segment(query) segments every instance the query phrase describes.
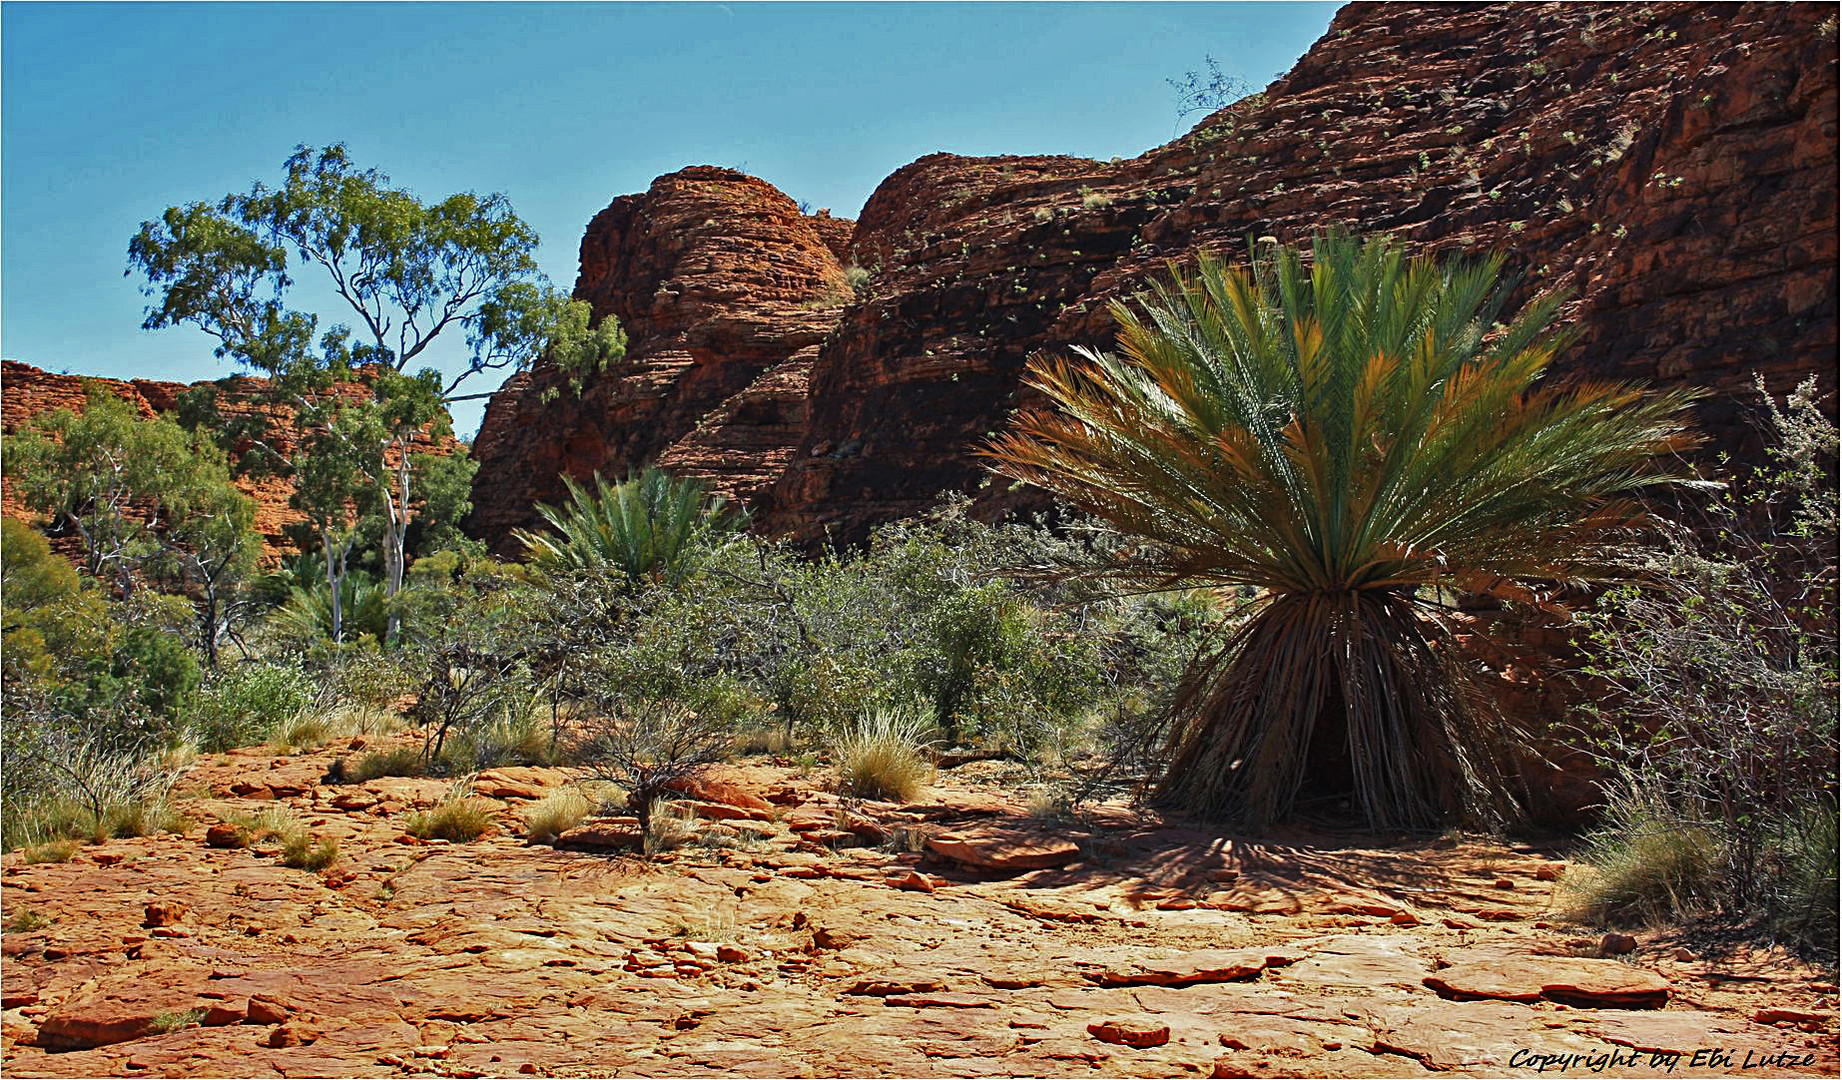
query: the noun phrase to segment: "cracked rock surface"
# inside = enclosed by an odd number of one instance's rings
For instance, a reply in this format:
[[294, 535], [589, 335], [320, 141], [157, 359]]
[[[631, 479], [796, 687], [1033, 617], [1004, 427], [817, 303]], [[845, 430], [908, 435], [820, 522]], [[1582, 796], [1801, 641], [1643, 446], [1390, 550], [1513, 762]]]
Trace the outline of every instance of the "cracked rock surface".
[[[1836, 987], [1821, 974], [1764, 953], [1692, 958], [1652, 935], [1619, 959], [1599, 956], [1599, 937], [1554, 915], [1559, 865], [1549, 852], [1476, 840], [1396, 841], [1386, 837], [1297, 833], [1247, 838], [1103, 804], [1079, 824], [1033, 822], [1000, 762], [947, 770], [917, 804], [840, 803], [817, 777], [755, 757], [687, 795], [687, 805], [748, 810], [740, 816], [709, 810], [696, 841], [648, 861], [627, 850], [556, 850], [519, 839], [518, 809], [569, 779], [563, 769], [501, 769], [475, 785], [500, 827], [474, 843], [417, 842], [403, 834], [405, 816], [443, 797], [447, 782], [399, 778], [338, 787], [319, 783], [334, 751], [277, 759], [254, 749], [202, 760], [184, 778], [191, 831], [84, 847], [71, 862], [29, 865], [10, 853], [0, 873], [6, 915], [26, 909], [50, 921], [4, 937], [2, 1041], [8, 1076], [988, 1076], [1334, 1076], [1497, 1075], [1526, 1068], [1514, 1055], [1739, 1052], [1699, 1074], [1836, 1074]], [[261, 849], [213, 847], [209, 826], [280, 801], [340, 847], [340, 860], [320, 874], [284, 867]], [[1746, 1070], [1745, 1052], [1813, 1057], [1806, 1067]], [[1646, 1067], [1613, 1066], [1606, 1075], [1655, 1075]]]

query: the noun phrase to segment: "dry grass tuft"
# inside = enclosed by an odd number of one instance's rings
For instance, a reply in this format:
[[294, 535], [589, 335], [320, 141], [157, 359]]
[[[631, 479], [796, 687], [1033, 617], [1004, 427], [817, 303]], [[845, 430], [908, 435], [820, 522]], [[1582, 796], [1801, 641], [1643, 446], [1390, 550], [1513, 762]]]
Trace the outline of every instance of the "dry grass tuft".
[[421, 839], [440, 839], [452, 842], [468, 842], [478, 838], [492, 828], [493, 820], [490, 812], [478, 802], [463, 796], [452, 795], [428, 811], [411, 814], [405, 824], [406, 831]]
[[890, 710], [879, 710], [869, 715], [853, 730], [838, 740], [833, 749], [840, 793], [858, 797], [905, 802], [913, 800], [933, 778], [933, 767], [925, 755], [925, 724], [911, 714]]
[[576, 787], [565, 787], [552, 792], [523, 810], [521, 816], [525, 826], [527, 838], [535, 842], [545, 843], [552, 841], [563, 833], [581, 824], [590, 810], [590, 799]]

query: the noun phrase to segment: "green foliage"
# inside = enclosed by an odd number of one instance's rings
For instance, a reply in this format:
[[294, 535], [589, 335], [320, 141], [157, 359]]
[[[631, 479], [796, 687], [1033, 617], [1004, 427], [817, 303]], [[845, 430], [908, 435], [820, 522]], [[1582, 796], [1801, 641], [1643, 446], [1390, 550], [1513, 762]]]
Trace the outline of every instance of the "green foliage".
[[1100, 564], [1097, 573], [1142, 588], [1184, 584], [1254, 590], [1245, 620], [1190, 677], [1169, 715], [1171, 760], [1160, 793], [1170, 803], [1259, 825], [1286, 814], [1308, 777], [1327, 794], [1344, 787], [1373, 827], [1419, 827], [1455, 818], [1494, 822], [1518, 817], [1507, 753], [1512, 737], [1453, 660], [1438, 591], [1463, 589], [1510, 598], [1533, 597], [1524, 584], [1615, 576], [1615, 552], [1641, 516], [1632, 497], [1675, 479], [1658, 463], [1684, 443], [1684, 393], [1649, 396], [1633, 385], [1548, 385], [1540, 377], [1569, 337], [1550, 328], [1560, 297], [1539, 298], [1492, 332], [1507, 298], [1497, 257], [1473, 263], [1408, 260], [1399, 242], [1331, 234], [1315, 241], [1308, 270], [1301, 253], [1274, 246], [1256, 254], [1251, 272], [1202, 255], [1198, 274], [1176, 272], [1132, 306], [1114, 304], [1121, 352], [1033, 360], [1027, 380], [1056, 406], [1024, 412], [988, 449], [999, 474], [1038, 486], [1101, 518], [1135, 541]]
[[1702, 886], [1691, 898], [1668, 894], [1651, 907], [1655, 914], [1700, 914], [1742, 921], [1833, 957], [1837, 941], [1836, 860], [1838, 697], [1836, 427], [1817, 404], [1813, 380], [1795, 389], [1783, 409], [1766, 393], [1767, 421], [1775, 436], [1768, 467], [1742, 472], [1683, 526], [1673, 526], [1631, 560], [1636, 583], [1607, 591], [1579, 619], [1591, 680], [1604, 694], [1581, 715], [1608, 783], [1607, 823], [1588, 857], [1604, 871], [1608, 852], [1633, 843], [1634, 803], [1661, 829], [1706, 836], [1708, 852]]
[[73, 565], [53, 552], [43, 535], [11, 517], [0, 519], [0, 588], [4, 593], [4, 666], [8, 681], [24, 678], [45, 681], [61, 681], [74, 678], [86, 658], [110, 653], [115, 626], [108, 602], [98, 589], [85, 589]]
[[[612, 318], [592, 327], [588, 306], [546, 285], [536, 263], [537, 234], [516, 216], [504, 195], [461, 193], [427, 204], [376, 170], [358, 168], [341, 144], [317, 150], [301, 145], [285, 163], [282, 184], [166, 210], [159, 220], [144, 222], [129, 244], [129, 267], [143, 275], [151, 304], [144, 328], [192, 325], [217, 341], [216, 353], [267, 375], [274, 398], [294, 408], [300, 449], [287, 464], [295, 479], [294, 505], [305, 514], [324, 555], [334, 640], [343, 638], [341, 581], [357, 536], [353, 523], [379, 522], [383, 590], [392, 599], [402, 588], [418, 506], [430, 516], [427, 543], [441, 543], [454, 518], [464, 464], [442, 464], [411, 451], [419, 433], [447, 434], [446, 406], [464, 381], [489, 370], [526, 367], [543, 356], [578, 380], [622, 356], [626, 340]], [[300, 266], [316, 268], [358, 331], [287, 306]], [[443, 334], [465, 341], [465, 369], [451, 380], [432, 367], [413, 368]], [[331, 393], [335, 382], [363, 378], [368, 398]], [[418, 504], [418, 476], [433, 485]]]
[[545, 572], [607, 568], [619, 571], [634, 585], [650, 582], [679, 584], [692, 572], [704, 550], [739, 527], [739, 519], [725, 513], [723, 498], [707, 496], [702, 482], [675, 478], [652, 467], [613, 486], [597, 474], [590, 490], [565, 477], [570, 502], [561, 510], [540, 504], [538, 510], [558, 536], [520, 530], [514, 535], [527, 546], [532, 564]]
[[185, 592], [195, 598], [198, 643], [213, 663], [230, 618], [236, 589], [253, 569], [259, 542], [253, 530], [254, 504], [232, 484], [224, 453], [204, 435], [186, 431], [166, 416], [145, 419], [126, 401], [94, 383], [86, 385], [86, 405], [81, 415], [60, 409], [31, 420], [9, 442], [8, 467], [24, 503], [79, 539], [86, 573], [108, 581], [122, 598], [148, 583]]
[[101, 842], [109, 838], [184, 830], [185, 820], [171, 805], [169, 794], [173, 776], [147, 756], [93, 733], [84, 733], [21, 710], [9, 713], [8, 729], [27, 727], [28, 741], [9, 729], [4, 817], [0, 817], [0, 847], [9, 851], [19, 847], [52, 849], [63, 841]]
[[1691, 913], [1717, 893], [1715, 868], [1718, 860], [1718, 840], [1704, 828], [1687, 825], [1676, 818], [1653, 790], [1634, 788], [1609, 801], [1606, 820], [1586, 841], [1581, 856], [1584, 871], [1570, 876], [1566, 883], [1575, 916], [1602, 924], [1644, 925]]
[[170, 1034], [199, 1024], [205, 1015], [205, 1010], [196, 1008], [184, 1010], [169, 1010], [154, 1014], [148, 1021], [147, 1029], [149, 1034]]
[[391, 750], [371, 752], [359, 759], [356, 764], [343, 767], [341, 771], [341, 782], [361, 783], [387, 776], [408, 777], [425, 775], [428, 767], [420, 751], [411, 747], [399, 747]]
[[318, 872], [332, 865], [338, 858], [337, 842], [330, 838], [315, 838], [303, 830], [290, 833], [283, 841], [280, 850], [281, 861], [284, 866]]
[[[151, 744], [172, 736], [172, 720], [182, 712], [201, 680], [199, 664], [182, 641], [191, 618], [185, 600], [142, 592], [125, 601], [111, 603], [93, 581], [85, 581], [30, 528], [6, 518], [0, 545], [0, 588], [5, 588], [4, 645], [0, 650], [0, 681], [10, 722], [4, 727], [8, 757], [29, 761], [63, 736], [87, 733], [129, 744]], [[19, 790], [20, 777], [8, 776], [8, 791]]]
[[322, 578], [292, 589], [285, 604], [270, 616], [271, 627], [291, 641], [304, 644], [317, 640], [338, 641], [368, 638], [381, 643], [388, 635], [392, 603], [384, 586], [360, 571], [352, 570], [345, 574], [337, 592]]
[[305, 710], [313, 702], [314, 684], [300, 669], [279, 663], [245, 662], [221, 667], [192, 704], [190, 716], [193, 744], [208, 755], [258, 743]]
[[581, 824], [590, 810], [590, 800], [576, 787], [566, 787], [553, 792], [526, 808], [522, 813], [528, 839], [540, 843], [552, 841], [563, 833]]

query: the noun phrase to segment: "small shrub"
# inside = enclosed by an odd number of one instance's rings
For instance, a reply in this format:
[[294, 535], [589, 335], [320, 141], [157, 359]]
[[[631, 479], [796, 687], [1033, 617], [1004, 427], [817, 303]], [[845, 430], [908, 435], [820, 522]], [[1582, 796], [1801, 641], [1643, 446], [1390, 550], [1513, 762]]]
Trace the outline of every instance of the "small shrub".
[[1643, 925], [1690, 914], [1714, 889], [1718, 842], [1708, 830], [1683, 823], [1656, 793], [1632, 788], [1608, 802], [1605, 825], [1589, 837], [1580, 870], [1568, 878], [1564, 889], [1573, 896], [1572, 915], [1601, 925]]
[[760, 727], [746, 730], [737, 737], [736, 750], [738, 754], [747, 755], [765, 754], [779, 756], [787, 753], [792, 747], [792, 740], [784, 729], [776, 727]]
[[734, 719], [719, 708], [693, 709], [678, 701], [628, 695], [605, 697], [596, 711], [601, 714], [586, 730], [574, 749], [589, 778], [618, 786], [628, 792], [628, 804], [639, 818], [642, 831], [651, 835], [651, 811], [674, 783], [699, 775], [709, 764], [727, 757], [734, 744]]
[[43, 914], [31, 909], [22, 908], [17, 910], [5, 920], [4, 931], [11, 933], [28, 933], [45, 927], [51, 924], [52, 920]]
[[385, 751], [377, 751], [366, 754], [354, 763], [346, 766], [343, 771], [348, 783], [362, 783], [383, 777], [411, 777], [425, 775], [426, 764], [420, 752], [414, 747], [404, 746]]
[[67, 862], [73, 857], [79, 846], [74, 840], [65, 839], [51, 841], [30, 847], [25, 850], [23, 856], [25, 863], [30, 864]]
[[1786, 818], [1772, 844], [1776, 872], [1769, 880], [1767, 903], [1769, 929], [1781, 939], [1805, 943], [1824, 956], [1836, 956], [1838, 949], [1838, 866], [1842, 864], [1842, 840], [1837, 803], [1814, 800], [1800, 808], [1801, 812]]
[[316, 872], [326, 869], [338, 859], [337, 842], [330, 838], [315, 839], [303, 829], [286, 835], [281, 847], [281, 861], [285, 866]]
[[441, 839], [453, 842], [466, 842], [475, 840], [491, 828], [493, 823], [491, 815], [481, 804], [464, 797], [451, 796], [430, 810], [411, 814], [405, 825], [406, 831], [421, 839]]
[[225, 667], [200, 693], [191, 707], [189, 729], [200, 752], [220, 752], [256, 744], [304, 710], [312, 700], [313, 686], [299, 669], [267, 664], [242, 664]]
[[933, 770], [924, 753], [926, 725], [914, 715], [895, 710], [883, 709], [872, 712], [852, 731], [839, 740], [833, 751], [837, 769], [839, 791], [846, 795], [903, 802], [913, 800], [931, 779]]
[[699, 830], [699, 823], [694, 813], [688, 807], [670, 800], [661, 798], [653, 800], [642, 817], [647, 821], [643, 839], [644, 851], [648, 856], [680, 847], [696, 838]]
[[441, 757], [451, 774], [467, 774], [507, 765], [553, 765], [559, 762], [558, 743], [549, 727], [541, 721], [538, 710], [539, 700], [537, 693], [515, 694], [506, 695], [503, 708], [481, 722], [457, 728], [452, 739], [445, 745]]
[[156, 1014], [148, 1021], [149, 1032], [155, 1034], [166, 1034], [185, 1029], [200, 1023], [205, 1015], [205, 1010], [200, 1009], [162, 1011]]
[[553, 792], [525, 809], [521, 814], [528, 839], [537, 842], [549, 842], [570, 829], [580, 825], [590, 810], [590, 800], [578, 788], [566, 787]]
[[1113, 201], [1111, 197], [1103, 193], [1083, 188], [1081, 195], [1081, 204], [1084, 209], [1095, 209], [1110, 206]]
[[853, 292], [859, 292], [867, 286], [871, 279], [871, 271], [861, 266], [851, 265], [845, 269], [845, 282]]
[[297, 714], [278, 725], [271, 734], [270, 745], [277, 754], [289, 754], [320, 748], [334, 737], [332, 725], [325, 716], [318, 714]]
[[190, 820], [167, 800], [163, 798], [133, 801], [114, 807], [105, 815], [99, 832], [106, 832], [108, 836], [119, 838], [146, 836], [161, 833], [170, 834], [183, 833], [190, 825]]

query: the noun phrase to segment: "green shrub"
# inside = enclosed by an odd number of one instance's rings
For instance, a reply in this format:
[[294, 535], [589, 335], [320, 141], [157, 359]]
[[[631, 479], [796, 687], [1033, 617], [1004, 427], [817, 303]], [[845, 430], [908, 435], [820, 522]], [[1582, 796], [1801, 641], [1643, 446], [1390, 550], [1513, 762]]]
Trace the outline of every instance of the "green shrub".
[[263, 663], [227, 664], [206, 684], [190, 710], [190, 730], [200, 752], [221, 752], [262, 742], [275, 730], [287, 724], [308, 707], [315, 693], [311, 680], [297, 668]]
[[205, 1010], [195, 1008], [186, 1010], [170, 1010], [157, 1013], [148, 1020], [148, 1033], [153, 1034], [167, 1034], [185, 1029], [199, 1024], [205, 1015]]
[[[1741, 922], [1833, 958], [1839, 918], [1835, 879], [1838, 731], [1838, 675], [1836, 427], [1818, 406], [1813, 381], [1796, 388], [1783, 407], [1764, 393], [1773, 440], [1767, 468], [1744, 472], [1633, 558], [1641, 584], [1608, 591], [1579, 619], [1592, 677], [1605, 694], [1581, 712], [1610, 791], [1607, 827], [1593, 849], [1650, 843], [1642, 832], [1621, 839], [1617, 833], [1644, 823], [1706, 837], [1709, 877], [1687, 914]], [[1632, 790], [1645, 793], [1643, 822], [1624, 808]]]
[[23, 854], [24, 862], [28, 864], [49, 863], [66, 863], [73, 857], [79, 846], [74, 840], [64, 839], [45, 842], [26, 849]]
[[269, 739], [270, 748], [277, 754], [288, 754], [317, 749], [332, 740], [336, 734], [329, 718], [323, 714], [303, 712], [291, 716], [274, 728]]
[[555, 533], [515, 532], [528, 549], [532, 563], [542, 570], [559, 572], [604, 568], [618, 571], [634, 586], [649, 583], [676, 585], [686, 580], [710, 546], [735, 530], [742, 520], [726, 511], [723, 498], [708, 495], [701, 481], [674, 478], [656, 468], [648, 468], [615, 485], [596, 475], [591, 490], [564, 478], [570, 499], [562, 510], [539, 504], [538, 511]]
[[1424, 597], [1443, 590], [1482, 589], [1515, 596], [1514, 583], [1597, 578], [1608, 554], [1627, 541], [1628, 501], [1674, 484], [1692, 393], [1541, 378], [1570, 335], [1555, 323], [1561, 298], [1544, 296], [1511, 313], [1496, 257], [1473, 263], [1407, 257], [1401, 241], [1329, 232], [1304, 251], [1264, 245], [1247, 268], [1201, 252], [1196, 272], [1177, 271], [1116, 313], [1118, 352], [1033, 357], [1025, 382], [1046, 397], [985, 448], [999, 476], [1034, 486], [1110, 523], [1135, 540], [1090, 569], [1127, 589], [1248, 588], [1246, 618], [1211, 657], [1197, 665], [1165, 717], [1169, 755], [1158, 797], [1171, 807], [1260, 827], [1288, 814], [1308, 781], [1314, 794], [1345, 796], [1372, 828], [1429, 827], [1454, 819], [1501, 825], [1518, 820], [1517, 735], [1454, 657], [1455, 616]]
[[53, 920], [40, 912], [25, 908], [19, 908], [6, 918], [3, 929], [9, 933], [29, 933], [50, 925]]
[[1575, 917], [1605, 925], [1647, 925], [1690, 914], [1715, 895], [1719, 837], [1707, 828], [1682, 822], [1658, 792], [1633, 786], [1607, 801], [1604, 825], [1588, 837], [1579, 868], [1565, 883]]

